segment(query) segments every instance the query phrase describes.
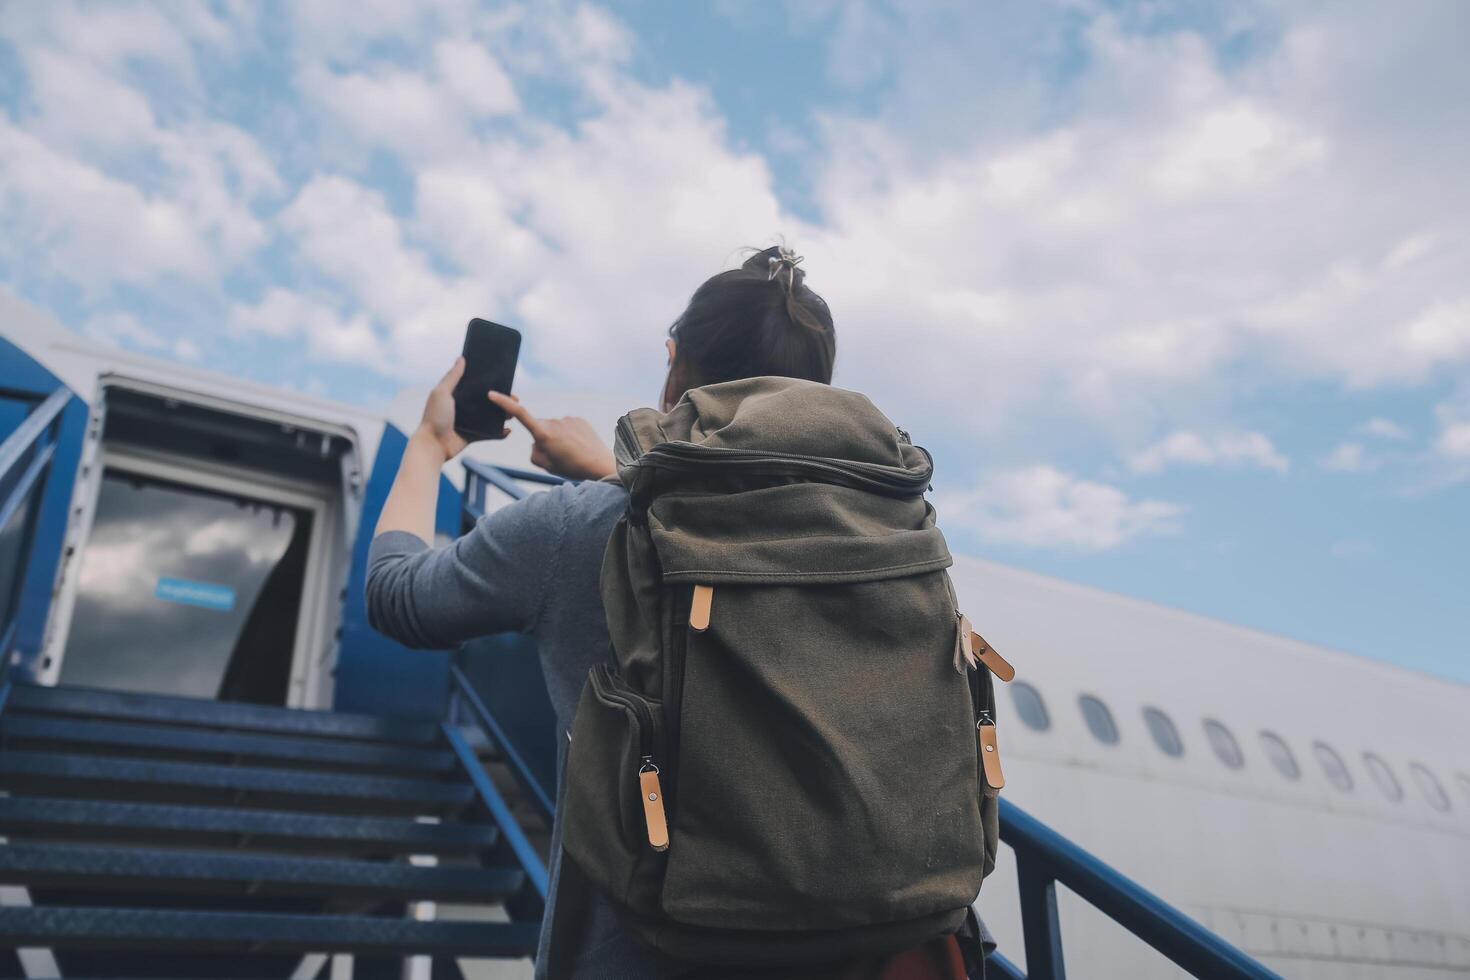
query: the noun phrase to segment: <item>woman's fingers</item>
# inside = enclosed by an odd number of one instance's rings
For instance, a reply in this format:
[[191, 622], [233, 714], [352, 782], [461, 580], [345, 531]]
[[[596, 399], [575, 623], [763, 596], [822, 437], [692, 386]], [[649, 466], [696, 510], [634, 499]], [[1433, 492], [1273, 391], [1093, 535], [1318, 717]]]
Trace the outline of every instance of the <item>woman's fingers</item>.
[[438, 387], [451, 387], [458, 383], [464, 372], [465, 368], [465, 360], [462, 355], [456, 359], [439, 383]]
[[491, 390], [488, 394], [489, 400], [523, 425], [534, 439], [540, 440], [546, 432], [540, 421], [513, 396]]

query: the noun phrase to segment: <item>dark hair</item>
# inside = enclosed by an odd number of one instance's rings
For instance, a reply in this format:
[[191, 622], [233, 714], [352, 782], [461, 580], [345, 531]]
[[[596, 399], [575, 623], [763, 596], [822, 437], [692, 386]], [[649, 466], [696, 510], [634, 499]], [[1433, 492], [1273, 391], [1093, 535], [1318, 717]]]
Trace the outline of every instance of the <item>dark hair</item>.
[[[777, 245], [754, 253], [739, 269], [722, 272], [708, 279], [695, 291], [688, 305], [668, 331], [677, 344], [669, 385], [689, 388], [758, 376], [783, 376], [830, 383], [836, 352], [835, 327], [826, 301], [804, 284], [805, 273], [795, 265], [800, 259]], [[670, 393], [675, 401], [680, 389]]]

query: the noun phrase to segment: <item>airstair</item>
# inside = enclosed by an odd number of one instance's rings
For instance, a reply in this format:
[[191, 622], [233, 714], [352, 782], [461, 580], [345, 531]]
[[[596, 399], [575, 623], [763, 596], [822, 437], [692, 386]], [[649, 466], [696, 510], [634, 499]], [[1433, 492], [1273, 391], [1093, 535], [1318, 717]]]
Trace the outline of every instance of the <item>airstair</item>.
[[[0, 906], [0, 947], [46, 949], [59, 976], [247, 975], [308, 977], [329, 975], [328, 953], [358, 957], [357, 976], [394, 975], [405, 955], [451, 964], [461, 957], [528, 957], [534, 952], [544, 891], [544, 827], [529, 814], [514, 815], [493, 782], [499, 757], [480, 758], [461, 729], [422, 721], [13, 683], [0, 690], [0, 812], [0, 881], [29, 903]], [[479, 913], [456, 921], [427, 918], [427, 902]], [[27, 975], [13, 962], [0, 975]]]
[[[546, 862], [555, 738], [538, 675], [523, 672], [536, 659], [519, 650], [504, 662], [521, 665], [487, 680], [469, 649], [447, 668], [447, 708], [441, 718], [312, 710], [27, 682], [15, 654], [19, 621], [49, 586], [61, 537], [43, 498], [66, 423], [79, 431], [87, 413], [65, 388], [31, 393], [27, 412], [0, 443], [0, 664], [11, 679], [0, 678], [0, 977], [411, 977], [429, 980], [472, 976], [476, 960], [525, 960], [535, 951], [547, 885]], [[1268, 978], [1276, 975], [1003, 799], [1002, 838], [1017, 865], [1027, 973], [998, 951], [988, 962], [988, 976], [1058, 980], [1065, 976], [1056, 887], [1066, 887], [1195, 977]], [[544, 474], [469, 464], [459, 510], [466, 525], [485, 511], [492, 493], [521, 497], [529, 484], [556, 482]], [[341, 654], [374, 640], [347, 624]], [[385, 485], [395, 461], [381, 451], [372, 481]], [[371, 488], [362, 519], [370, 528]]]

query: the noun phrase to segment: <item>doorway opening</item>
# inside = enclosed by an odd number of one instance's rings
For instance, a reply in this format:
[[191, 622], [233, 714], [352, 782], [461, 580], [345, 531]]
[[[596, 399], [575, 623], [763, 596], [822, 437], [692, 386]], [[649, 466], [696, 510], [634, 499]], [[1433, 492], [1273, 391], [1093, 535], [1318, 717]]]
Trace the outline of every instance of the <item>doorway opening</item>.
[[63, 657], [60, 681], [65, 684], [266, 704], [286, 704], [313, 520], [311, 511], [152, 477], [113, 466], [102, 474], [90, 538], [80, 561], [72, 625]]

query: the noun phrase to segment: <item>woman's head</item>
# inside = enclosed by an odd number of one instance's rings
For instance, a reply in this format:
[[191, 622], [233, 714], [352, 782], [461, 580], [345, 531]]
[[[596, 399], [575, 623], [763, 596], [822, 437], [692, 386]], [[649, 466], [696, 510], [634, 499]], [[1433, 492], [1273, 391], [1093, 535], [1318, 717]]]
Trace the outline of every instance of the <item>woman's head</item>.
[[670, 366], [663, 399], [666, 411], [689, 388], [752, 377], [787, 376], [830, 384], [836, 352], [835, 330], [830, 311], [822, 298], [805, 285], [798, 255], [774, 245], [753, 255], [738, 269], [720, 273], [705, 281], [694, 293], [687, 307], [670, 328]]

